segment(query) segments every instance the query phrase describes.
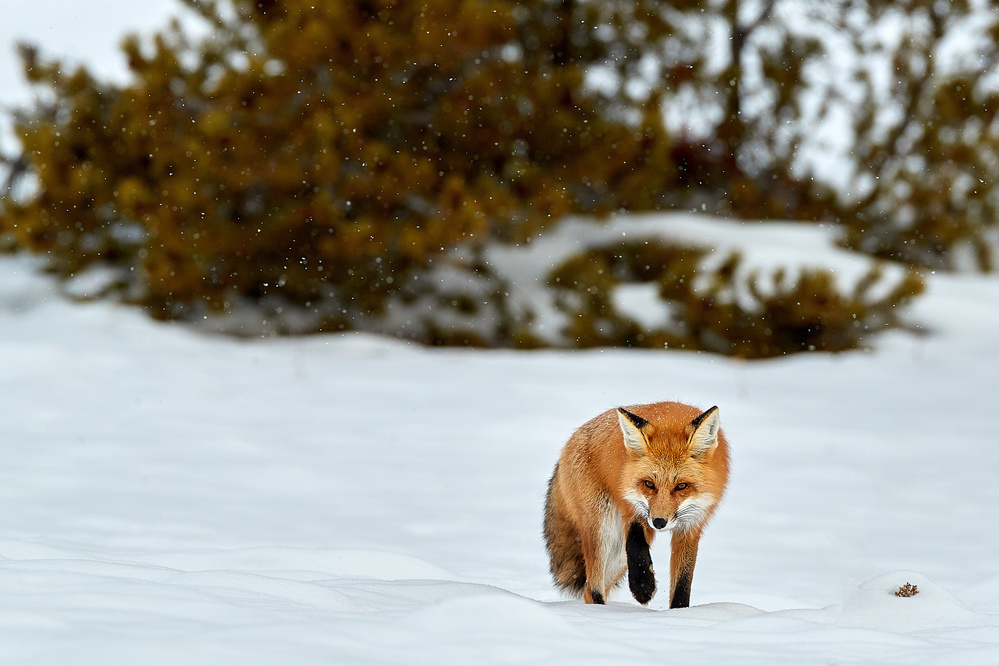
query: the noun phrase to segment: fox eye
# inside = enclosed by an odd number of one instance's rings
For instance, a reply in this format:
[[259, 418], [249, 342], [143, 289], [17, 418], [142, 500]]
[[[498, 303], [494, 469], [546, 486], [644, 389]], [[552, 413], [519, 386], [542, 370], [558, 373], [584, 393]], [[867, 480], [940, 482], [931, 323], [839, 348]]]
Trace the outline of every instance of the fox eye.
[[683, 482], [676, 485], [676, 486], [673, 491], [680, 491], [684, 490], [688, 487], [688, 483]]
[[656, 486], [655, 485], [651, 480], [644, 480], [644, 485], [648, 488], [652, 490], [655, 490]]

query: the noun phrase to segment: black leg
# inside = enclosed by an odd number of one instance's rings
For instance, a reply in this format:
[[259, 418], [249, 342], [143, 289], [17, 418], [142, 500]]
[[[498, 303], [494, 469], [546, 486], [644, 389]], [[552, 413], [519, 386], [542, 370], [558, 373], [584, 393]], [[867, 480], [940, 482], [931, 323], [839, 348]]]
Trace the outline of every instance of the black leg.
[[604, 605], [605, 601], [601, 593], [595, 590], [591, 590], [591, 595], [593, 602], [593, 604]]
[[689, 607], [690, 594], [692, 578], [691, 574], [687, 572], [681, 572], [677, 580], [676, 585], [670, 605], [670, 608], [684, 608]]
[[635, 599], [643, 605], [648, 603], [654, 596], [656, 589], [656, 584], [649, 547], [642, 525], [636, 522], [630, 526], [626, 542], [626, 551], [628, 567], [629, 587]]

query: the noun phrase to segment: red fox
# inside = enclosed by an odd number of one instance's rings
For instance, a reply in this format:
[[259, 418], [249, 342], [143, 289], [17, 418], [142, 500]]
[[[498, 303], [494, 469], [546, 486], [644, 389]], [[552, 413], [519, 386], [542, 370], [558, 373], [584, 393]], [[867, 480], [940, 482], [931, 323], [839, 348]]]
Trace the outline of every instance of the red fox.
[[606, 411], [578, 428], [563, 448], [548, 486], [544, 520], [544, 533], [555, 586], [590, 603], [603, 604], [627, 569], [630, 589], [637, 602], [648, 604], [657, 588], [649, 548], [657, 531], [670, 531], [672, 540], [670, 567], [670, 608], [689, 607], [690, 590], [700, 536], [725, 490], [728, 472], [728, 445], [719, 425], [718, 407], [703, 411], [678, 402], [662, 402]]

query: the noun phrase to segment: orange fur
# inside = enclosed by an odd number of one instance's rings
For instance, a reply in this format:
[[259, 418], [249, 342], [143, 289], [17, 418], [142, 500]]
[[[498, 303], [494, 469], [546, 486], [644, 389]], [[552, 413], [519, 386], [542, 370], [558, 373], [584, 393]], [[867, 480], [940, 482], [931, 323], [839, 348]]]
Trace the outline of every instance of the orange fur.
[[[565, 444], [549, 484], [545, 510], [544, 532], [555, 585], [592, 603], [605, 603], [611, 590], [629, 570], [629, 582], [636, 599], [646, 604], [656, 589], [648, 549], [657, 531], [672, 531], [670, 607], [688, 606], [690, 586], [702, 529], [713, 514], [725, 490], [728, 473], [728, 445], [718, 423], [717, 407], [702, 413], [699, 409], [678, 402], [663, 402], [607, 411], [581, 426]], [[632, 524], [641, 525], [642, 531], [632, 531]]]

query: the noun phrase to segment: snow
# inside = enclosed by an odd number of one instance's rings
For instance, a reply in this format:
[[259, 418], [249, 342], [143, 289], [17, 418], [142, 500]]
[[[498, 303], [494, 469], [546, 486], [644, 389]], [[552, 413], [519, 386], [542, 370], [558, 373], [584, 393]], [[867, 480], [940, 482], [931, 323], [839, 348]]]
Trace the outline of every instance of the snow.
[[[924, 336], [898, 331], [876, 337], [873, 352], [805, 355], [752, 363], [689, 352], [620, 350], [509, 352], [428, 349], [368, 334], [239, 341], [153, 320], [134, 309], [102, 301], [72, 302], [27, 258], [0, 258], [0, 433], [0, 626], [0, 663], [496, 663], [661, 661], [664, 656], [707, 663], [993, 663], [999, 653], [999, 493], [995, 411], [999, 277], [934, 275], [907, 317], [930, 331]], [[622, 587], [603, 608], [561, 598], [550, 584], [540, 531], [544, 489], [559, 449], [574, 428], [608, 406], [676, 398], [704, 407], [717, 404], [734, 454], [731, 486], [702, 542], [689, 609], [668, 610], [664, 593], [643, 609]], [[661, 586], [668, 566], [668, 543], [652, 546]], [[774, 247], [766, 237], [744, 252], [763, 256]], [[907, 581], [920, 593], [906, 600], [891, 593]], [[702, 226], [727, 236], [728, 226], [705, 219]]]

